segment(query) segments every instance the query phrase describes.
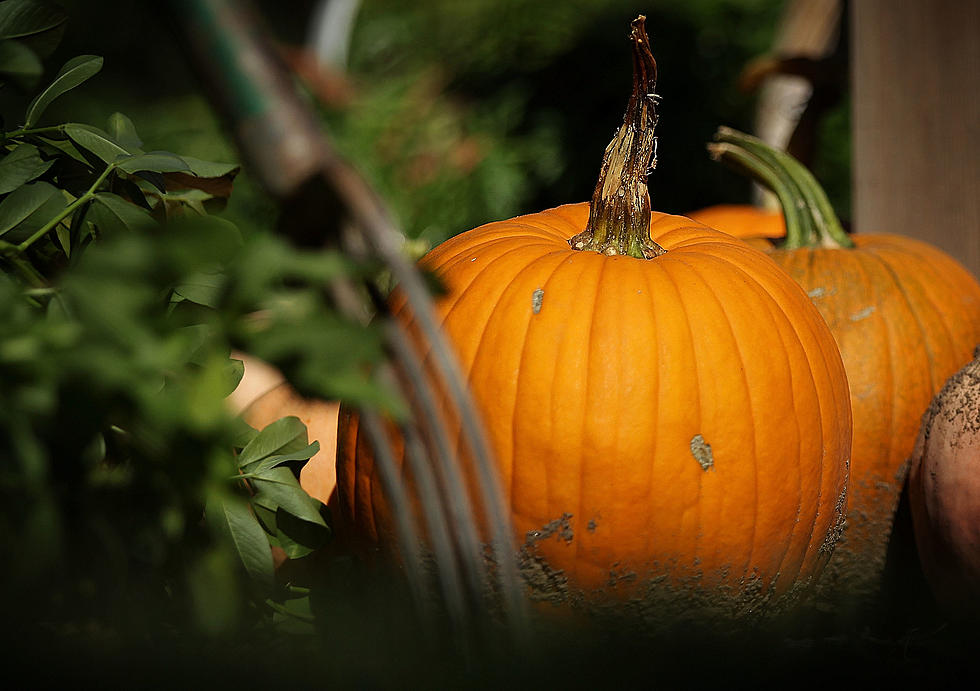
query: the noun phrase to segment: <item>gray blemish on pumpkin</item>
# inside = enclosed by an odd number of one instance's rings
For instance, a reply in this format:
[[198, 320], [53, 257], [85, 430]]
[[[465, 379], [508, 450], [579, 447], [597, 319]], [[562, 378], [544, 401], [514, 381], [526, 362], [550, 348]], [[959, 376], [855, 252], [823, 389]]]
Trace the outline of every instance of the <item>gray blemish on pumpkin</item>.
[[849, 318], [852, 321], [859, 321], [864, 319], [870, 316], [876, 309], [876, 307], [872, 305], [865, 308], [851, 315]]
[[[713, 627], [741, 624], [754, 625], [769, 616], [780, 616], [802, 601], [813, 585], [811, 576], [801, 576], [785, 592], [777, 593], [776, 582], [782, 582], [782, 574], [777, 572], [772, 579], [765, 579], [755, 568], [745, 569], [740, 576], [728, 565], [706, 570], [700, 568], [700, 559], [693, 567], [678, 563], [676, 559], [641, 561], [614, 561], [607, 565], [603, 581], [595, 586], [582, 588], [562, 570], [554, 567], [540, 551], [541, 541], [552, 538], [561, 539], [571, 528], [569, 513], [535, 530], [526, 531], [527, 540], [519, 549], [518, 562], [525, 593], [531, 601], [569, 607], [573, 612], [618, 622], [625, 616], [648, 632], [661, 633], [687, 630], [691, 623]], [[493, 554], [488, 545], [484, 556], [492, 563]]]
[[846, 482], [836, 501], [834, 509], [834, 519], [822, 543], [818, 548], [818, 553], [833, 554], [835, 548], [841, 540], [843, 536], [847, 525], [846, 518], [847, 485]]
[[594, 519], [589, 520], [587, 525], [587, 529], [590, 533], [594, 533], [597, 527], [597, 523], [596, 519], [592, 518]]
[[538, 288], [533, 292], [532, 297], [532, 310], [534, 314], [538, 314], [540, 311], [542, 306], [544, 294], [544, 289]]
[[524, 545], [520, 547], [518, 560], [519, 571], [528, 588], [530, 599], [538, 601], [562, 602], [569, 598], [570, 590], [567, 577], [562, 570], [552, 568], [538, 551], [537, 544], [553, 536], [570, 543], [574, 537], [571, 525], [572, 513], [563, 513], [561, 517], [548, 522], [539, 529], [527, 531]]
[[609, 570], [607, 584], [609, 586], [614, 587], [620, 584], [627, 584], [634, 583], [639, 579], [639, 575], [631, 569], [625, 568], [619, 568], [619, 562], [615, 562]]
[[691, 453], [701, 466], [702, 470], [707, 471], [711, 469], [714, 463], [711, 448], [706, 442], [701, 434], [697, 434], [690, 440], [690, 445]]
[[531, 530], [526, 532], [526, 545], [530, 546], [540, 541], [555, 535], [569, 544], [574, 539], [574, 533], [571, 524], [572, 513], [563, 513], [561, 517], [555, 519], [547, 523], [538, 530]]
[[826, 289], [822, 287], [818, 287], [809, 291], [807, 294], [811, 299], [823, 297], [827, 293]]

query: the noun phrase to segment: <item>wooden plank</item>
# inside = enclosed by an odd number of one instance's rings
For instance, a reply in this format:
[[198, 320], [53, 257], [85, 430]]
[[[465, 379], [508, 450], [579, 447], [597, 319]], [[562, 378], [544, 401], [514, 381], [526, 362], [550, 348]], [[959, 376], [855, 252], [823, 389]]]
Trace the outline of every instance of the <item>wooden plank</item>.
[[944, 249], [980, 277], [980, 33], [980, 3], [975, 0], [855, 0], [850, 3], [853, 107], [854, 227], [859, 232], [892, 232], [920, 238]]

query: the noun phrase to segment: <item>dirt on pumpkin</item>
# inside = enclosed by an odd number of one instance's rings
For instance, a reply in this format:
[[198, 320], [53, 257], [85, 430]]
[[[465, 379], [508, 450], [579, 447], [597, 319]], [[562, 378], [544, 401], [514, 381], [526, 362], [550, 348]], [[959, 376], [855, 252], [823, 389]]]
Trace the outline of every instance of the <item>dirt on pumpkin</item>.
[[[573, 514], [564, 513], [535, 530], [528, 531], [518, 551], [518, 566], [528, 598], [540, 606], [587, 617], [611, 620], [625, 618], [651, 632], [693, 625], [746, 623], [784, 614], [796, 608], [810, 590], [810, 582], [797, 582], [785, 593], [777, 595], [772, 587], [767, 588], [757, 573], [741, 579], [735, 585], [725, 584], [725, 572], [712, 580], [721, 584], [710, 587], [701, 571], [685, 579], [667, 574], [658, 564], [652, 564], [643, 572], [617, 562], [610, 565], [607, 578], [601, 587], [585, 590], [575, 586], [562, 569], [553, 568], [539, 548], [544, 541], [557, 540], [570, 544], [575, 540]], [[593, 532], [600, 522], [595, 517], [587, 523], [586, 529]]]

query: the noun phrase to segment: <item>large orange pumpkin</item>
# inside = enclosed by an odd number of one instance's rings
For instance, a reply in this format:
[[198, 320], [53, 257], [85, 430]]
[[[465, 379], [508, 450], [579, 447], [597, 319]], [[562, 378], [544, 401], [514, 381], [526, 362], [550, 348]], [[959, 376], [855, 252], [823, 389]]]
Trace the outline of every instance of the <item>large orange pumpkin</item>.
[[852, 460], [846, 531], [826, 573], [828, 592], [860, 599], [874, 593], [881, 574], [893, 518], [922, 415], [945, 380], [971, 358], [971, 352], [980, 340], [980, 283], [950, 256], [923, 242], [897, 234], [859, 234], [849, 237], [843, 232], [822, 189], [799, 162], [750, 136], [722, 127], [712, 148], [714, 155], [742, 169], [777, 192], [787, 217], [786, 242], [771, 248], [770, 256], [805, 289], [831, 328], [840, 349], [849, 381], [854, 427]]
[[[831, 334], [804, 292], [764, 254], [687, 218], [651, 212], [645, 180], [653, 148], [655, 66], [639, 19], [634, 24], [634, 90], [624, 124], [606, 152], [592, 204], [576, 204], [490, 224], [462, 234], [433, 249], [420, 263], [443, 281], [448, 291], [437, 307], [487, 428], [526, 572], [559, 589], [644, 596], [657, 587], [703, 593], [721, 593], [748, 608], [813, 578], [829, 556], [841, 527], [850, 443], [850, 413], [843, 367]], [[355, 413], [342, 408], [338, 446], [338, 489], [332, 512], [340, 539], [393, 545], [393, 518]], [[395, 313], [410, 319], [396, 295]]]

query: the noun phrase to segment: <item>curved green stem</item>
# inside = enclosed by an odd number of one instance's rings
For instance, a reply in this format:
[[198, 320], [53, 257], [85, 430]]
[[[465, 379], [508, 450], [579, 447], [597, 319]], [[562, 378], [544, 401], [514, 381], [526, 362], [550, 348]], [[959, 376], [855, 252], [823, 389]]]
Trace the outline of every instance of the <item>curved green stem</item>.
[[573, 249], [599, 252], [608, 255], [626, 255], [638, 258], [652, 258], [666, 252], [650, 238], [651, 206], [646, 180], [648, 173], [655, 166], [656, 139], [653, 133], [657, 122], [655, 86], [657, 77], [657, 66], [649, 47], [649, 40], [645, 31], [645, 18], [640, 16], [630, 24], [633, 58], [633, 87], [623, 123], [604, 153], [600, 175], [592, 199], [589, 220], [585, 230], [568, 240]]
[[[812, 220], [816, 234], [806, 245], [833, 248], [849, 248], [854, 246], [853, 242], [843, 229], [825, 193], [808, 169], [789, 154], [774, 148], [757, 138], [727, 127], [720, 127], [716, 133], [715, 139], [720, 142], [743, 149], [763, 162], [765, 166], [792, 180], [798, 195], [805, 203], [805, 212]], [[765, 179], [756, 178], [760, 183], [770, 186]]]
[[785, 249], [796, 249], [814, 244], [815, 228], [812, 215], [806, 212], [805, 203], [798, 188], [786, 172], [768, 165], [763, 160], [741, 147], [726, 142], [708, 144], [708, 149], [713, 159], [720, 161], [749, 176], [772, 190], [778, 198], [783, 211], [787, 232], [786, 239], [781, 247]]
[[271, 600], [267, 600], [266, 603], [272, 610], [282, 615], [296, 619], [303, 622], [312, 623], [316, 620], [313, 616], [307, 615], [301, 613], [293, 612], [287, 608]]

